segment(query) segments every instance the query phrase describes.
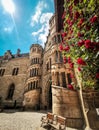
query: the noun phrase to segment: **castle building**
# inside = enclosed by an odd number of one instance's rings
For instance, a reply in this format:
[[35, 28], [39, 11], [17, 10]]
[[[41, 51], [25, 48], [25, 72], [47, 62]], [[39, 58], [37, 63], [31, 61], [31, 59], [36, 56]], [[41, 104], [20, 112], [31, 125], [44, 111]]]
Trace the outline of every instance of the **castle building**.
[[[84, 113], [82, 110], [82, 108], [80, 91], [72, 90], [68, 89], [68, 85], [74, 82], [74, 86], [81, 81], [74, 77], [78, 74], [72, 69], [71, 69], [67, 62], [65, 65], [63, 62], [63, 58], [60, 50], [59, 49], [59, 45], [62, 41], [61, 34], [63, 31], [63, 22], [61, 18], [63, 13], [63, 8], [64, 0], [54, 0], [55, 6], [55, 13], [51, 18], [49, 22], [49, 26], [50, 28], [48, 37], [47, 35], [47, 40], [43, 49], [41, 45], [35, 43], [31, 45], [29, 53], [20, 54], [20, 49], [18, 49], [16, 54], [12, 54], [10, 50], [9, 50], [2, 56], [0, 56], [0, 107], [1, 105], [5, 108], [16, 108], [24, 106], [25, 109], [39, 110], [40, 109], [51, 109], [53, 113], [67, 118], [67, 126], [80, 129], [85, 128], [86, 124], [86, 121], [84, 117]], [[87, 109], [89, 113], [86, 113], [88, 117], [89, 123], [91, 127], [92, 128], [96, 128], [95, 130], [99, 129], [99, 121], [96, 112], [96, 108], [92, 106], [93, 102], [89, 102], [89, 103], [85, 109], [85, 113]], [[93, 93], [95, 100], [93, 101], [98, 104], [97, 107], [99, 107], [99, 94], [98, 92], [95, 94]], [[75, 76], [71, 78], [71, 75]], [[88, 96], [91, 97], [91, 95]], [[88, 107], [89, 104], [90, 107]], [[86, 99], [88, 98], [87, 96]]]
[[25, 108], [38, 109], [52, 109], [52, 93], [51, 84], [58, 86], [60, 86], [66, 88], [68, 84], [70, 84], [72, 81], [70, 76], [71, 70], [66, 71], [66, 67], [63, 63], [63, 60], [61, 52], [59, 50], [59, 45], [62, 41], [60, 32], [57, 29], [57, 25], [56, 19], [57, 15], [55, 13], [50, 20], [49, 23], [50, 28], [49, 33], [47, 40], [43, 49], [41, 45], [37, 44], [32, 44], [30, 48], [30, 52], [25, 54], [21, 54], [19, 49], [17, 50], [17, 54], [12, 54], [10, 50], [7, 51], [4, 55], [5, 56], [0, 56], [0, 98], [4, 107], [13, 107], [15, 104], [17, 108], [18, 107], [23, 105]]

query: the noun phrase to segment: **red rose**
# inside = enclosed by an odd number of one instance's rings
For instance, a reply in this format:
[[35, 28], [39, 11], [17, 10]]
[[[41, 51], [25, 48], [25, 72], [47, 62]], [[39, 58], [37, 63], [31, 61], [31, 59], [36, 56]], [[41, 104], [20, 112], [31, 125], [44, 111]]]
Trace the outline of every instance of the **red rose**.
[[96, 74], [96, 78], [99, 79], [99, 72], [97, 73]]
[[83, 37], [85, 35], [82, 33], [78, 33], [78, 37]]
[[97, 16], [96, 15], [94, 16], [90, 19], [90, 21], [92, 24], [97, 21]]
[[77, 19], [80, 17], [80, 13], [78, 12], [76, 12], [74, 18]]
[[71, 20], [69, 23], [70, 27], [74, 24], [73, 23]]
[[68, 63], [71, 63], [71, 59], [72, 58], [68, 57]]
[[81, 65], [86, 65], [85, 61], [81, 58], [78, 58], [77, 61], [78, 64]]
[[62, 44], [59, 46], [61, 52], [63, 49], [63, 48]]
[[68, 47], [67, 45], [64, 49], [65, 51], [69, 51], [70, 49], [69, 45]]
[[65, 32], [61, 34], [63, 38], [68, 34]]
[[78, 70], [81, 71], [81, 69], [82, 68], [78, 67]]
[[69, 63], [70, 68], [73, 68], [74, 67], [74, 63]]
[[73, 85], [69, 84], [68, 87], [69, 89], [74, 90]]
[[66, 57], [64, 57], [63, 60], [64, 63], [68, 62], [67, 61]]
[[84, 45], [84, 41], [82, 40], [78, 42], [78, 46], [82, 47], [80, 46]]
[[69, 7], [69, 10], [72, 10], [73, 6], [71, 4]]
[[85, 47], [88, 49], [93, 49], [94, 48], [94, 44], [89, 40], [85, 40]]
[[70, 24], [70, 20], [69, 18], [65, 21], [69, 24]]
[[78, 26], [81, 26], [84, 22], [84, 18], [80, 19], [80, 20], [78, 24]]

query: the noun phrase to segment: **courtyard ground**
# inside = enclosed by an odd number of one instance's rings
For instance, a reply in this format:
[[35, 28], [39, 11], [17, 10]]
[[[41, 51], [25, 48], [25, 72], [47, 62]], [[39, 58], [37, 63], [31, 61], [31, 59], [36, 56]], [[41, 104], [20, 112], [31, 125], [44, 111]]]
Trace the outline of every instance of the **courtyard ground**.
[[[47, 111], [42, 111], [34, 112], [36, 111], [32, 112], [34, 111], [30, 112], [25, 112], [27, 111], [23, 112], [19, 112], [14, 110], [7, 110], [1, 113], [0, 114], [0, 130], [45, 130], [45, 129], [40, 127], [41, 123], [41, 121], [40, 121], [42, 116], [46, 115]], [[73, 129], [67, 128], [66, 130], [75, 130]]]
[[41, 121], [40, 122], [41, 117], [45, 115], [45, 112], [41, 111], [37, 112], [20, 112], [13, 110], [7, 110], [1, 113], [0, 114], [0, 130], [37, 130], [40, 125]]

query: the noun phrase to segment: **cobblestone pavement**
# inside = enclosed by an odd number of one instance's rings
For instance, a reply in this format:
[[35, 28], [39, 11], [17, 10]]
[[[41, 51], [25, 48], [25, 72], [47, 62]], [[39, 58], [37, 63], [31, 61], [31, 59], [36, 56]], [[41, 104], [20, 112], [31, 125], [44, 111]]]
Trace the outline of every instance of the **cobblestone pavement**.
[[[19, 112], [14, 110], [7, 110], [1, 113], [0, 114], [0, 130], [47, 130], [44, 128], [40, 127], [41, 123], [41, 121], [40, 121], [42, 116], [46, 115], [47, 112], [43, 111], [33, 112], [34, 111], [30, 112], [25, 112], [27, 111], [23, 112]], [[75, 130], [77, 129], [66, 128], [66, 130]]]
[[42, 111], [34, 112], [23, 112], [13, 111], [9, 110], [11, 111], [7, 111], [0, 113], [0, 130], [38, 130], [39, 127], [41, 123], [41, 120], [40, 122], [42, 115], [43, 117], [46, 113]]

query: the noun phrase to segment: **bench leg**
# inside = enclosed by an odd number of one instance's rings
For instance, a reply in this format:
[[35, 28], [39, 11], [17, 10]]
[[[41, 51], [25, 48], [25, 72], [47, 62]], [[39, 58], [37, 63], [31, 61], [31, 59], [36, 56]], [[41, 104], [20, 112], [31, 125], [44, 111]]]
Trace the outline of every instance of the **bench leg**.
[[40, 126], [42, 127], [43, 125], [43, 121]]
[[50, 130], [55, 130], [52, 126]]

